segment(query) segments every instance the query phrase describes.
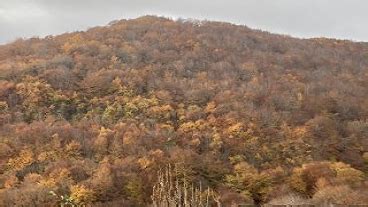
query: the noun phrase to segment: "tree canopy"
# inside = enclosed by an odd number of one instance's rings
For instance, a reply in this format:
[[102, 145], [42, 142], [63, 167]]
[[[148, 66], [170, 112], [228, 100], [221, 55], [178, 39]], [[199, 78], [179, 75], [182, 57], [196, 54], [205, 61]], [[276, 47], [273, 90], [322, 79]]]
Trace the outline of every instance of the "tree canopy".
[[224, 205], [251, 203], [257, 204], [290, 202], [298, 199], [305, 203], [367, 204], [368, 142], [368, 44], [334, 39], [298, 39], [221, 22], [178, 20], [150, 16], [135, 19], [114, 21], [108, 26], [43, 38], [20, 39], [10, 44], [0, 46], [0, 206], [50, 206], [64, 203], [95, 206], [148, 206], [152, 204], [151, 195], [159, 178], [157, 174], [169, 164], [181, 166], [178, 173], [189, 183], [200, 184], [217, 195], [216, 199]]

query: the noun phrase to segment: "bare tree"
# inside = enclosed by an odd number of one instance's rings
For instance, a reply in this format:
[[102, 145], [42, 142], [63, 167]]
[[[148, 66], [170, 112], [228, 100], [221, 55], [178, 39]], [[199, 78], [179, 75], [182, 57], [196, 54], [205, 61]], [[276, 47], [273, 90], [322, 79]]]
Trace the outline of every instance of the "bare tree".
[[154, 207], [208, 207], [212, 204], [216, 203], [218, 207], [221, 207], [219, 196], [208, 186], [206, 190], [202, 190], [202, 185], [201, 181], [197, 187], [192, 183], [189, 188], [187, 179], [185, 173], [183, 177], [179, 177], [179, 170], [178, 166], [172, 167], [169, 163], [163, 172], [162, 168], [158, 173], [158, 178], [157, 182], [154, 186], [152, 196], [151, 196], [153, 204], [151, 205]]

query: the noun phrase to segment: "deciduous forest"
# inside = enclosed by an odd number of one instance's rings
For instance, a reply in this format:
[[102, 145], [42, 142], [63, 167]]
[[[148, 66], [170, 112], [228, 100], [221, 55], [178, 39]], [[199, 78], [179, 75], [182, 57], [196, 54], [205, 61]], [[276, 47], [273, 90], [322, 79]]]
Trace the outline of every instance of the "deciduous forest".
[[350, 205], [368, 204], [368, 43], [321, 38], [301, 39], [266, 32], [228, 23], [182, 19], [175, 20], [153, 16], [146, 16], [135, 19], [114, 21], [103, 27], [96, 27], [83, 31], [42, 38], [20, 39], [0, 47], [0, 206], [164, 206], [189, 205], [185, 200], [199, 206], [234, 206], [242, 204], [309, 204], [319, 206], [330, 204]]

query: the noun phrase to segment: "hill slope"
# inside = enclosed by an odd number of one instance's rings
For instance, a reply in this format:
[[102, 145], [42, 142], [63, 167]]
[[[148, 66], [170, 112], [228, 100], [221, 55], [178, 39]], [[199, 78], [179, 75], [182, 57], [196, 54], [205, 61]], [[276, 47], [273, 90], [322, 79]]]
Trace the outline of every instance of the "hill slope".
[[109, 26], [92, 28], [87, 31], [19, 41], [0, 47], [0, 206], [54, 205], [61, 200], [48, 194], [52, 190], [58, 195], [70, 195], [76, 203], [97, 206], [148, 206], [151, 202], [152, 187], [157, 180], [156, 173], [168, 163], [179, 165], [189, 181], [212, 187], [225, 207], [232, 203], [263, 203], [295, 194], [316, 203], [327, 200], [337, 203], [357, 204], [367, 202], [367, 190], [368, 147], [368, 44], [326, 39], [299, 39], [252, 30], [246, 27], [217, 22], [178, 21], [148, 16], [132, 20], [113, 21]]

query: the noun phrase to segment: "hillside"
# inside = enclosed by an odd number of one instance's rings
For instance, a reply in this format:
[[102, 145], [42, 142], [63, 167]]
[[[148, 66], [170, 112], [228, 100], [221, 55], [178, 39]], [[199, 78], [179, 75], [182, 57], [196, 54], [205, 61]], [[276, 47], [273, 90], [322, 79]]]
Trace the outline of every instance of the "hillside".
[[308, 203], [368, 204], [368, 43], [361, 43], [320, 38], [316, 39], [299, 39], [255, 30], [227, 23], [187, 20], [175, 21], [161, 17], [146, 16], [137, 19], [115, 21], [104, 27], [91, 28], [87, 31], [17, 41], [0, 47], [0, 206], [54, 206], [68, 202], [59, 195], [70, 196], [71, 202], [78, 205], [97, 206], [149, 206], [154, 185], [158, 182], [157, 173], [168, 164], [177, 166], [177, 173], [194, 185], [211, 188], [223, 206], [248, 203], [285, 203], [288, 198], [293, 197]]

